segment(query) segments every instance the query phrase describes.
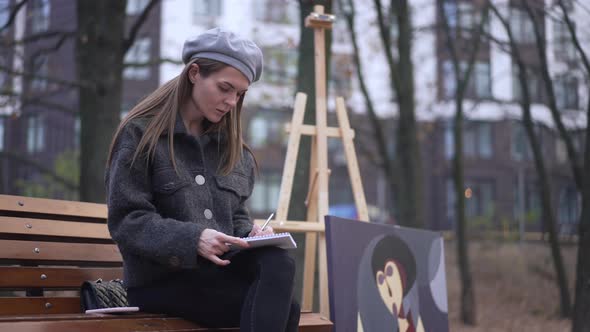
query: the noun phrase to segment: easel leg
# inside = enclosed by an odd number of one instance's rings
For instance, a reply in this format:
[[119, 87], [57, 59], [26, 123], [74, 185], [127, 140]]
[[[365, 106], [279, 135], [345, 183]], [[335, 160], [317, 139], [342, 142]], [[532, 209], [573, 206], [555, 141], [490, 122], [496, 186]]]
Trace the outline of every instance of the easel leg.
[[[313, 297], [316, 262], [317, 242], [317, 234], [313, 232], [308, 232], [306, 235], [305, 261], [303, 285], [303, 292], [302, 309], [311, 311], [313, 308]], [[309, 200], [309, 204], [307, 207], [307, 221], [317, 220], [317, 186], [313, 185], [314, 178], [316, 177], [317, 169], [316, 150], [317, 148], [315, 140], [312, 140], [311, 145], [310, 172], [310, 179], [309, 183], [310, 187]]]
[[336, 100], [336, 108], [339, 125], [341, 132], [342, 141], [347, 162], [347, 166], [352, 187], [356, 207], [359, 220], [367, 222], [369, 221], [368, 211], [360, 174], [358, 162], [355, 150], [349, 121], [343, 97], [338, 97]]
[[295, 169], [301, 136], [301, 127], [303, 123], [305, 107], [307, 96], [303, 93], [297, 93], [295, 100], [294, 111], [291, 126], [291, 133], [289, 138], [284, 166], [283, 179], [282, 177], [276, 216], [275, 220], [279, 221], [281, 223], [287, 220], [289, 204], [291, 196]]

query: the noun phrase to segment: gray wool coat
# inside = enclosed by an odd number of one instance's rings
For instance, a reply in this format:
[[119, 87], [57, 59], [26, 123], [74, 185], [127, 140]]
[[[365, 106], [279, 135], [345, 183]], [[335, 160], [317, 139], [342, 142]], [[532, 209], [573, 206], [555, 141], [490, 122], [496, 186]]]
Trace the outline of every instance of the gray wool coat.
[[106, 170], [105, 178], [107, 193], [108, 217], [108, 228], [122, 255], [124, 263], [124, 281], [127, 287], [137, 287], [146, 286], [175, 272], [185, 269], [212, 269], [214, 264], [197, 254], [198, 241], [203, 230], [209, 228], [234, 236], [244, 237], [252, 230], [252, 222], [244, 202], [251, 194], [254, 183], [254, 158], [245, 150], [242, 159], [229, 175], [223, 176], [218, 173], [218, 163], [224, 147], [223, 137], [215, 133], [207, 134], [197, 138], [188, 134], [181, 117], [177, 115], [174, 137], [174, 150], [178, 173], [174, 169], [170, 157], [166, 132], [158, 140], [154, 161], [147, 163], [138, 158], [131, 166], [131, 161], [147, 124], [145, 120], [134, 120], [126, 125], [115, 143], [110, 165]]

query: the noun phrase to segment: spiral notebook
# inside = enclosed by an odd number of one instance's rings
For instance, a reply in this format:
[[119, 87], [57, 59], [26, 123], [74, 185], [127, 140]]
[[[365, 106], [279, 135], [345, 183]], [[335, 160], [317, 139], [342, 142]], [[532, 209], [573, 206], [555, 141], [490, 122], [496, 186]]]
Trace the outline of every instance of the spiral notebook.
[[253, 248], [265, 246], [276, 246], [280, 248], [287, 249], [293, 249], [297, 248], [297, 245], [289, 232], [280, 233], [269, 235], [257, 236], [242, 238], [250, 244], [250, 248]]

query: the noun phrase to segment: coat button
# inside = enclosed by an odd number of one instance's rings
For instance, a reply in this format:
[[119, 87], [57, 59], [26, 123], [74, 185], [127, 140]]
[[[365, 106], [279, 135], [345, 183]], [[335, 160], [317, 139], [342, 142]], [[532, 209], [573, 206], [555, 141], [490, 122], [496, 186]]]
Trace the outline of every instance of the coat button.
[[195, 176], [195, 182], [199, 185], [203, 185], [205, 183], [205, 179], [203, 175], [199, 175]]
[[210, 209], [205, 209], [204, 211], [204, 215], [206, 219], [211, 219], [213, 217], [213, 213], [212, 212]]

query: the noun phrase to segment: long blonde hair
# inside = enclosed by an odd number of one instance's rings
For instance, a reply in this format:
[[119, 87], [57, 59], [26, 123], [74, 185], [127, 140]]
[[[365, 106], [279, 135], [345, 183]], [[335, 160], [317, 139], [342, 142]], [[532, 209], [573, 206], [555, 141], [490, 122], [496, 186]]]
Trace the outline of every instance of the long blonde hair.
[[[111, 163], [114, 145], [125, 126], [132, 120], [142, 118], [148, 119], [147, 126], [140, 140], [133, 157], [132, 164], [140, 157], [145, 157], [146, 162], [153, 160], [157, 143], [160, 136], [167, 131], [170, 156], [174, 169], [177, 170], [173, 147], [174, 131], [179, 109], [191, 95], [192, 85], [188, 77], [188, 71], [193, 63], [199, 65], [199, 72], [204, 78], [229, 66], [214, 60], [197, 58], [186, 65], [180, 75], [172, 79], [157, 89], [136, 105], [123, 120], [118, 127], [111, 143], [107, 163], [107, 167]], [[243, 141], [241, 123], [241, 111], [245, 93], [239, 99], [234, 110], [227, 113], [219, 123], [211, 123], [206, 120], [205, 133], [216, 132], [225, 134], [227, 147], [223, 151], [221, 158], [221, 165], [219, 169], [223, 175], [229, 174], [240, 160], [242, 156], [242, 147], [253, 155], [250, 149]]]

